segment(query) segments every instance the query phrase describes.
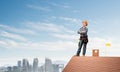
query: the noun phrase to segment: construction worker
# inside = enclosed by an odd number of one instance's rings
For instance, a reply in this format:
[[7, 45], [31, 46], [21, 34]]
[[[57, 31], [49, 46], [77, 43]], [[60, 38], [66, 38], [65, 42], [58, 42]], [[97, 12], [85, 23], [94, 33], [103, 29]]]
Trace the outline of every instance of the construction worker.
[[80, 40], [78, 44], [78, 50], [76, 54], [76, 56], [79, 56], [82, 48], [83, 46], [83, 55], [84, 57], [86, 53], [86, 49], [88, 41], [88, 34], [87, 36], [88, 28], [87, 29], [88, 22], [85, 20], [83, 20], [82, 23], [82, 27], [78, 30], [78, 34], [80, 34], [80, 39], [78, 40]]

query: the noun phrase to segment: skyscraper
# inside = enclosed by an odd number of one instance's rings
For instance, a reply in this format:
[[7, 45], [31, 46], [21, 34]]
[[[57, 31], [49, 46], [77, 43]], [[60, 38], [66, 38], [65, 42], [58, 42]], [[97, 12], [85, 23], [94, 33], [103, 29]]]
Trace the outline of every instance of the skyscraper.
[[18, 61], [18, 72], [19, 72], [23, 71], [22, 70], [21, 71], [22, 67], [21, 61]]
[[53, 64], [53, 72], [59, 72], [59, 65], [57, 64]]
[[33, 72], [38, 72], [38, 58], [35, 58], [33, 62]]
[[19, 67], [23, 66], [21, 65], [21, 61], [18, 61], [18, 67]]
[[50, 59], [46, 58], [45, 61], [45, 72], [53, 72], [53, 68], [52, 61]]
[[33, 72], [33, 66], [31, 65], [29, 65], [29, 72]]
[[29, 63], [27, 59], [23, 59], [22, 70], [22, 72], [29, 72]]
[[[8, 66], [7, 69], [8, 72], [12, 72], [12, 67], [10, 66]], [[4, 72], [2, 71], [0, 71], [0, 72]]]
[[17, 66], [13, 66], [13, 71], [11, 72], [19, 72], [18, 69], [18, 67]]

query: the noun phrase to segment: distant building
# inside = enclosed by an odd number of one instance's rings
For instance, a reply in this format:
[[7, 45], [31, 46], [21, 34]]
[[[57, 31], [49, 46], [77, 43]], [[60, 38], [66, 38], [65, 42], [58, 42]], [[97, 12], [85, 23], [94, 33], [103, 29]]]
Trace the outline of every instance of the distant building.
[[45, 72], [53, 72], [53, 68], [52, 61], [50, 59], [46, 58], [45, 59]]
[[33, 62], [33, 72], [38, 72], [38, 58], [35, 58]]
[[27, 59], [23, 59], [22, 70], [22, 72], [29, 72], [29, 63]]
[[33, 66], [31, 65], [29, 65], [29, 72], [33, 72]]
[[18, 67], [22, 67], [21, 61], [18, 61]]
[[43, 65], [39, 67], [38, 71], [41, 72], [45, 72], [45, 65]]
[[10, 66], [8, 66], [7, 69], [8, 72], [13, 72], [12, 69], [12, 67]]
[[57, 64], [53, 64], [53, 72], [59, 72], [59, 65]]
[[13, 66], [13, 71], [11, 72], [18, 72], [18, 70], [19, 70], [17, 66]]
[[64, 68], [64, 64], [59, 64], [59, 72], [62, 72]]
[[0, 72], [8, 72], [8, 69], [5, 67], [0, 67]]
[[58, 64], [60, 63], [56, 64], [52, 64], [52, 63], [51, 59], [47, 58], [45, 58], [45, 63], [43, 65], [39, 66], [38, 65], [39, 63], [38, 58], [34, 58], [33, 63], [33, 65], [30, 65], [27, 59], [23, 59], [22, 61], [18, 61], [16, 66], [0, 67], [0, 72], [62, 72], [62, 70], [64, 66], [64, 64]]
[[22, 72], [22, 65], [21, 61], [18, 61], [18, 72]]

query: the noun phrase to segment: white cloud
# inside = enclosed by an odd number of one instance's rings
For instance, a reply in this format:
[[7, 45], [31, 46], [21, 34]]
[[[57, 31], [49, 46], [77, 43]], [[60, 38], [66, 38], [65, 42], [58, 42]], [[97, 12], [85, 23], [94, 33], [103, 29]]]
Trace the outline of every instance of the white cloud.
[[10, 49], [15, 48], [16, 48], [20, 49], [18, 48], [22, 49], [20, 48], [24, 49], [28, 49], [41, 50], [55, 51], [63, 50], [67, 50], [67, 49], [69, 45], [69, 49], [75, 48], [74, 47], [76, 43], [71, 41], [57, 41], [53, 42], [55, 41], [51, 42], [23, 42], [25, 43], [21, 42], [17, 42], [12, 40], [3, 40], [5, 41], [1, 40], [0, 42], [0, 46], [4, 47], [5, 48], [12, 48]]
[[0, 36], [7, 38], [13, 39], [21, 41], [26, 41], [28, 40], [24, 37], [20, 35], [16, 34], [10, 33], [3, 31], [4, 32], [0, 32]]
[[92, 38], [88, 39], [91, 41], [89, 43], [94, 47], [99, 49], [104, 47], [102, 46], [105, 46], [106, 42], [107, 42], [106, 39], [101, 38], [97, 37]]
[[73, 10], [74, 13], [79, 13], [81, 11], [77, 10]]
[[36, 22], [28, 22], [25, 24], [28, 24], [28, 27], [32, 28], [32, 29], [40, 31], [39, 30], [54, 32], [60, 32], [60, 31], [57, 27], [56, 25], [44, 23]]
[[27, 7], [34, 9], [40, 10], [43, 11], [52, 11], [50, 8], [46, 7], [39, 6], [33, 5], [28, 4]]
[[11, 26], [0, 24], [0, 31], [9, 31], [17, 33], [26, 34], [30, 34], [32, 35], [37, 34], [32, 30], [24, 28], [16, 28]]
[[61, 7], [66, 8], [70, 8], [70, 6], [68, 5], [61, 5]]
[[[120, 56], [120, 53], [118, 51], [120, 50], [119, 47], [120, 49], [119, 43], [116, 43], [114, 39], [114, 38], [109, 37], [109, 41], [108, 38], [107, 38], [93, 37], [91, 38], [89, 38], [88, 48], [88, 52], [90, 49], [90, 52], [92, 52], [92, 49], [99, 49], [100, 51], [100, 55], [103, 56]], [[106, 47], [106, 43], [110, 43], [112, 45], [110, 47]], [[89, 53], [88, 54], [89, 56]], [[91, 53], [91, 54], [92, 54], [93, 53]]]
[[66, 4], [67, 3], [61, 4], [51, 2], [50, 4], [53, 6], [58, 7], [65, 8], [66, 9], [70, 8], [70, 5]]
[[59, 30], [60, 26], [58, 29], [58, 26], [54, 24], [50, 23], [42, 23], [44, 24], [40, 24], [39, 29], [41, 29], [53, 32], [61, 32], [60, 28]]
[[7, 45], [8, 44], [4, 41], [0, 40], [0, 46], [4, 46], [3, 47]]
[[67, 33], [73, 33], [75, 32], [67, 28], [62, 25], [58, 25], [60, 24], [56, 25], [58, 24], [48, 23], [34, 22], [28, 22], [25, 24], [28, 24], [28, 27], [32, 27], [30, 28], [40, 31], [38, 30], [46, 31], [60, 33], [58, 32]]
[[69, 49], [73, 49], [74, 48], [76, 43], [71, 41], [57, 41], [55, 42], [45, 42], [41, 43], [43, 47], [43, 48], [47, 48], [49, 50], [56, 50], [54, 51], [58, 50], [56, 51], [63, 50], [67, 50], [69, 45]]
[[77, 40], [79, 36], [71, 34], [50, 34], [54, 37], [56, 37], [63, 40], [70, 40], [68, 41], [72, 40], [73, 42], [73, 40]]
[[[1, 47], [10, 49], [15, 48], [20, 48], [18, 47], [20, 42], [18, 42], [13, 40], [7, 39], [3, 39], [5, 40], [0, 40], [1, 41], [0, 45]], [[3, 43], [4, 43], [4, 44], [3, 45]]]
[[[61, 37], [62, 39], [68, 39], [68, 40], [73, 38], [74, 36], [71, 37], [71, 35], [72, 34], [74, 34], [74, 31], [71, 30], [67, 28], [62, 25], [57, 25], [52, 23], [48, 23], [32, 22], [27, 22], [23, 24], [26, 24], [26, 27], [24, 28], [29, 28], [30, 30], [34, 32], [34, 31], [39, 34], [44, 31], [44, 32], [47, 31], [50, 33], [50, 36], [53, 36], [58, 38], [58, 41], [54, 42], [53, 41], [49, 42], [42, 42], [40, 41], [32, 42], [28, 41], [28, 40], [25, 35], [25, 38], [23, 33], [23, 35], [21, 34], [14, 33], [14, 30], [16, 30], [20, 32], [22, 32], [20, 28], [20, 31], [19, 29], [8, 27], [10, 26], [0, 25], [1, 29], [2, 27], [1, 31], [0, 36], [4, 38], [1, 40], [0, 41], [0, 46], [2, 46], [4, 48], [17, 48], [32, 49], [38, 49], [53, 50], [64, 50], [68, 47], [66, 46], [74, 47], [71, 45], [73, 45], [76, 43], [74, 42], [69, 41], [61, 40]], [[12, 32], [10, 32], [4, 31], [5, 27], [6, 28]], [[61, 36], [60, 38], [60, 35], [57, 34], [60, 34], [64, 34], [66, 33], [63, 38], [62, 35]], [[33, 38], [31, 38], [31, 41], [32, 41]], [[68, 35], [67, 34], [69, 34], [70, 34], [70, 36]], [[57, 45], [54, 44], [58, 43], [57, 44]], [[53, 34], [55, 35], [52, 35]], [[62, 41], [59, 41], [60, 40]]]
[[78, 24], [82, 21], [80, 20], [75, 18], [67, 17], [61, 17], [59, 18], [66, 21], [70, 21]]

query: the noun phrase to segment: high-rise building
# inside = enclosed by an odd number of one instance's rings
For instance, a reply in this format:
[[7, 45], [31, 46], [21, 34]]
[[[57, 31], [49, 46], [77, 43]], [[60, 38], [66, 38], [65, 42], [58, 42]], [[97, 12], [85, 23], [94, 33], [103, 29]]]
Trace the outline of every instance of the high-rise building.
[[22, 66], [21, 61], [18, 61], [18, 72], [21, 72], [22, 70]]
[[45, 72], [53, 72], [53, 68], [52, 61], [50, 59], [46, 58], [45, 61]]
[[59, 72], [59, 65], [57, 64], [53, 64], [53, 72]]
[[11, 72], [18, 72], [18, 67], [17, 66], [13, 66], [13, 71]]
[[31, 65], [29, 65], [29, 72], [33, 72], [33, 66]]
[[28, 60], [26, 59], [21, 60], [23, 61], [18, 61], [16, 66], [0, 67], [0, 72], [62, 72], [62, 70], [64, 66], [63, 64], [57, 64], [59, 63], [55, 64], [52, 64], [52, 63], [51, 59], [47, 58], [45, 58], [45, 63], [43, 64], [40, 65], [42, 66], [38, 66], [38, 61], [39, 63], [38, 58], [34, 58], [33, 63], [33, 65], [29, 64]]
[[[8, 66], [7, 69], [8, 72], [12, 72], [12, 67], [10, 66]], [[0, 72], [2, 72], [1, 70]]]
[[38, 72], [38, 58], [35, 58], [33, 62], [33, 72]]
[[45, 65], [43, 65], [39, 67], [38, 71], [41, 72], [45, 72]]
[[23, 59], [22, 70], [22, 72], [29, 72], [29, 63], [27, 59]]
[[22, 67], [21, 62], [22, 61], [18, 61], [18, 67]]

